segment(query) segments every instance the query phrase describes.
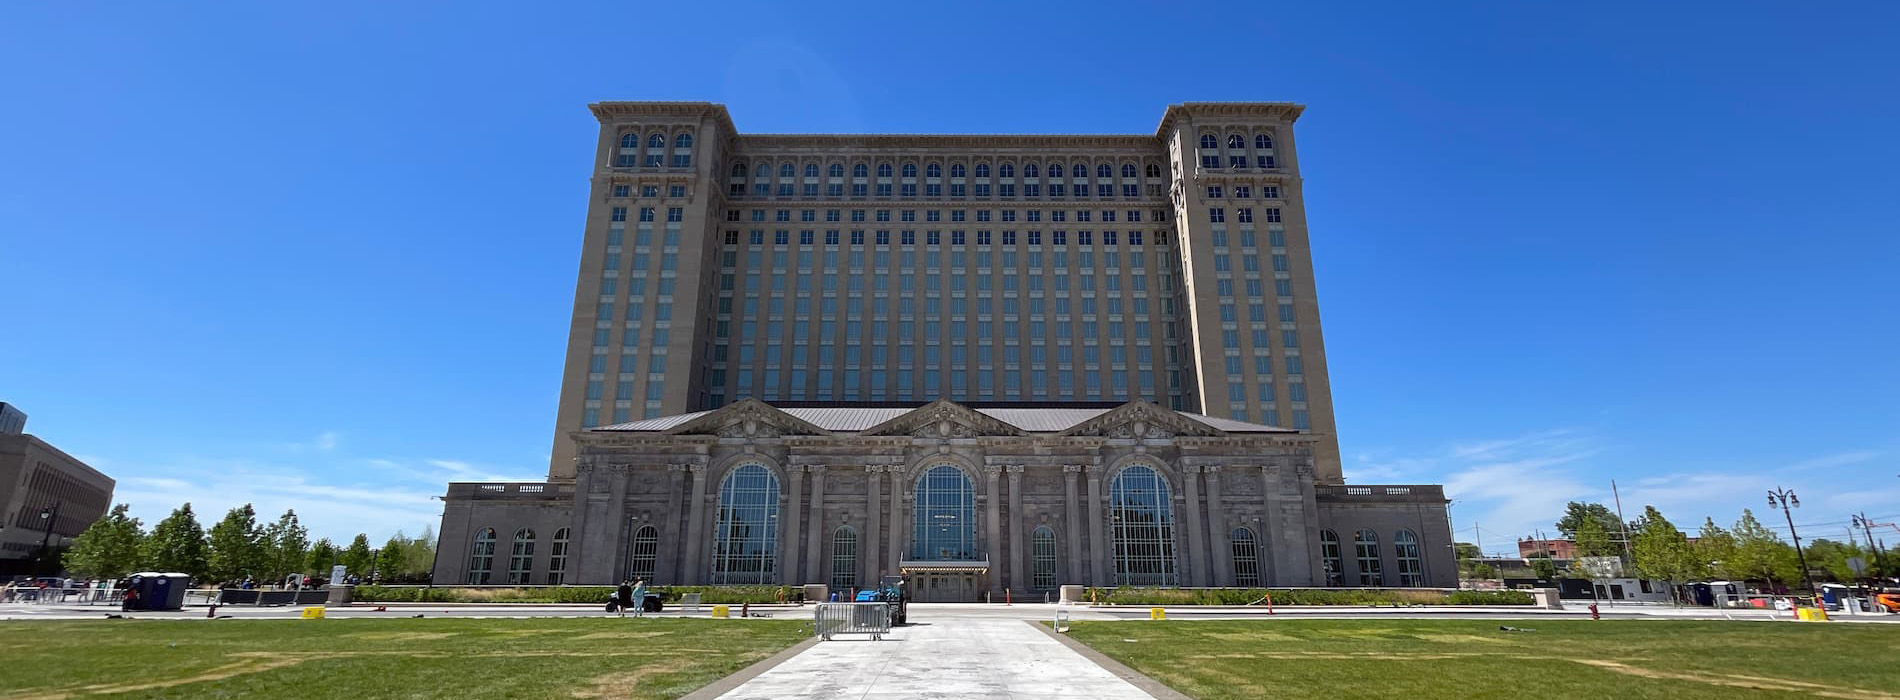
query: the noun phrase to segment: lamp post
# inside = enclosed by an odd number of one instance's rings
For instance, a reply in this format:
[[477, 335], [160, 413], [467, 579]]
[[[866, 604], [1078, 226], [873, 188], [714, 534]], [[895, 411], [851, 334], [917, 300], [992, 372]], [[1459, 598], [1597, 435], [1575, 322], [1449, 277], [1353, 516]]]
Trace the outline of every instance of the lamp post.
[[46, 555], [50, 554], [49, 545], [53, 526], [57, 519], [58, 512], [63, 502], [56, 501], [51, 507], [43, 507], [38, 516], [43, 524], [43, 536], [40, 551], [40, 559], [42, 568], [46, 565]]
[[1869, 549], [1873, 551], [1875, 559], [1876, 580], [1880, 580], [1880, 574], [1884, 572], [1884, 552], [1876, 545], [1870, 529], [1877, 524], [1867, 517], [1863, 511], [1852, 516], [1851, 521], [1854, 526], [1861, 528], [1867, 540]]
[[1777, 488], [1768, 492], [1768, 501], [1772, 507], [1780, 507], [1783, 511], [1789, 525], [1791, 534], [1797, 553], [1798, 560], [1803, 578], [1812, 594], [1817, 592], [1812, 581], [1811, 574], [1806, 563], [1800, 539], [1793, 523], [1791, 513], [1791, 507], [1800, 507], [1798, 498], [1793, 490]]

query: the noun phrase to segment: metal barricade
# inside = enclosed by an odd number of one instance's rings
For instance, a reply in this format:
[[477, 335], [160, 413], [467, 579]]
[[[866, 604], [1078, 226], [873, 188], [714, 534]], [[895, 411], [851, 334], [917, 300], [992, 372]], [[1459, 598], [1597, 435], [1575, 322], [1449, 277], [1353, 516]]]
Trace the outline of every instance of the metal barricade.
[[883, 602], [851, 603], [832, 603], [827, 602], [817, 604], [814, 611], [814, 633], [827, 641], [837, 634], [869, 634], [874, 641], [891, 631], [890, 605]]
[[701, 604], [701, 593], [695, 592], [681, 594], [680, 604], [682, 612], [697, 613]]

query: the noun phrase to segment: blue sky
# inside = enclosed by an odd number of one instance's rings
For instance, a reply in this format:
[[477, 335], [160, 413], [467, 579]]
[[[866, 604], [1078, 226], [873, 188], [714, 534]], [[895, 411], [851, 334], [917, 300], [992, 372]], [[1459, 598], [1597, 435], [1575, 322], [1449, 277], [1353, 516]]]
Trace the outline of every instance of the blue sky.
[[272, 513], [294, 505], [324, 537], [421, 529], [440, 511], [428, 498], [452, 479], [538, 477], [546, 467], [596, 126], [584, 105], [609, 98], [723, 101], [742, 130], [758, 132], [1150, 133], [1171, 101], [1284, 100], [1309, 105], [1297, 127], [1347, 477], [1362, 483], [1447, 483], [1463, 540], [1481, 523], [1488, 551], [1553, 520], [1569, 498], [1605, 498], [1617, 478], [1628, 510], [1652, 502], [1680, 524], [1732, 520], [1777, 483], [1801, 492], [1803, 537], [1840, 536], [1850, 510], [1900, 521], [1899, 237], [1900, 11], [1887, 2], [1794, 8], [1775, 3], [1356, 5], [1124, 3], [818, 7], [813, 5], [332, 3], [7, 3], [0, 18], [0, 267], [9, 331], [0, 337], [0, 397], [30, 412], [29, 430], [106, 470], [148, 524], [186, 498], [210, 515], [247, 500]]

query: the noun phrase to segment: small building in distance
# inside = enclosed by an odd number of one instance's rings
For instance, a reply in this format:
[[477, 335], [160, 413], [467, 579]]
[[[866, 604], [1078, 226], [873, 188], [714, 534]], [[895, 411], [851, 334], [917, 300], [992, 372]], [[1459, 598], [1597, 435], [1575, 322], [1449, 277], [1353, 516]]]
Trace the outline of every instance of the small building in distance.
[[1527, 538], [1518, 540], [1518, 549], [1521, 557], [1528, 559], [1533, 558], [1547, 558], [1566, 560], [1574, 560], [1576, 556], [1576, 545], [1574, 541], [1566, 539], [1541, 539]]
[[0, 506], [0, 517], [0, 576], [53, 571], [39, 564], [43, 546], [53, 550], [80, 534], [110, 509], [116, 481], [36, 436], [24, 432], [25, 414], [11, 404], [0, 403]]

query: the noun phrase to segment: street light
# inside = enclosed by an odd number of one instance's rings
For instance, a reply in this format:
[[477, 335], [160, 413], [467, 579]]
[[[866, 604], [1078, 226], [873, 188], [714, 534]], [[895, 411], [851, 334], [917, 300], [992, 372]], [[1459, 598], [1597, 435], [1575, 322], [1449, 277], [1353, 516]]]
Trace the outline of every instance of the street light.
[[1804, 579], [1811, 593], [1817, 593], [1807, 566], [1799, 537], [1792, 519], [1790, 507], [1800, 507], [1797, 495], [1792, 490], [1779, 488], [1768, 492], [1768, 501], [1771, 507], [1780, 507], [1783, 511], [1788, 523], [1797, 553], [1798, 561]]
[[51, 507], [42, 507], [39, 516], [43, 524], [43, 536], [40, 553], [41, 567], [45, 566], [45, 559], [50, 552], [48, 548], [53, 526], [62, 503], [57, 500]]
[[1873, 551], [1875, 559], [1876, 580], [1880, 580], [1880, 575], [1885, 569], [1883, 552], [1876, 544], [1871, 534], [1871, 527], [1884, 524], [1874, 522], [1862, 512], [1852, 516], [1851, 521], [1854, 526], [1862, 529], [1868, 543], [1869, 548]]

